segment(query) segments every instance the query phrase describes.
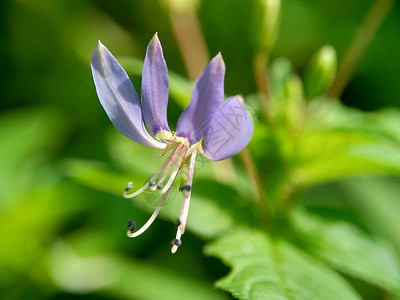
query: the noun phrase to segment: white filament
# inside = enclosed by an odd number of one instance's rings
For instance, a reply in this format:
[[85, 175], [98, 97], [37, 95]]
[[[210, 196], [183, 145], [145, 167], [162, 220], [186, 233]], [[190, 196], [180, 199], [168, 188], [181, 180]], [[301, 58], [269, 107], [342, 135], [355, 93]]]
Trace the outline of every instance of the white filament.
[[129, 229], [127, 232], [127, 236], [131, 238], [137, 237], [147, 230], [156, 218], [158, 215], [160, 211], [163, 206], [166, 199], [169, 191], [167, 191], [162, 197], [157, 207], [151, 216], [148, 220], [140, 229], [135, 232], [131, 232]]
[[[191, 155], [189, 167], [188, 172], [188, 176], [186, 180], [186, 185], [190, 187], [190, 191], [184, 190], [183, 193], [183, 197], [184, 195], [180, 216], [180, 224], [178, 227], [176, 235], [176, 240], [180, 241], [181, 240], [181, 236], [184, 234], [188, 215], [190, 202], [192, 185], [194, 170], [196, 159], [197, 150], [196, 151], [195, 149]], [[174, 243], [171, 249], [171, 253], [175, 253], [179, 247], [180, 246]]]
[[[165, 168], [168, 163], [172, 161], [173, 162], [176, 158], [177, 153], [179, 153], [179, 150], [180, 148], [178, 144], [177, 147], [173, 150], [169, 156], [164, 162], [162, 166], [160, 168], [148, 182], [138, 190], [133, 193], [129, 194], [128, 195], [128, 191], [124, 191], [123, 196], [126, 198], [132, 198], [140, 194], [149, 187], [151, 181], [155, 181], [155, 180]], [[168, 169], [168, 171], [167, 174], [169, 171]]]
[[181, 152], [177, 162], [166, 185], [165, 186], [161, 191], [160, 189], [160, 193], [163, 194], [168, 190], [169, 190], [171, 186], [174, 182], [179, 171], [183, 160], [187, 151], [187, 149], [188, 148], [184, 147]]

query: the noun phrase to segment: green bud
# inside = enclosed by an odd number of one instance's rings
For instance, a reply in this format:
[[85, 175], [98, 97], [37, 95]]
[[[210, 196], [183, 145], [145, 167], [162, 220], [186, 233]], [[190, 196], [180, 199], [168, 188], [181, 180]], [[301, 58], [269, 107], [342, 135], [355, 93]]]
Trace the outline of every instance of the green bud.
[[258, 48], [261, 52], [268, 54], [273, 48], [275, 44], [277, 37], [279, 27], [280, 19], [280, 0], [258, 0], [256, 3], [254, 15], [254, 27], [255, 41]]
[[331, 45], [326, 45], [317, 51], [311, 59], [306, 69], [304, 77], [304, 84], [305, 92], [307, 99], [311, 99], [321, 95], [325, 93], [331, 85], [335, 77], [337, 68], [337, 55], [335, 49]]
[[303, 85], [299, 76], [294, 73], [294, 69], [292, 64], [287, 58], [279, 58], [272, 62], [270, 69], [270, 76], [272, 97], [271, 100], [271, 115], [275, 123], [280, 124], [289, 128], [294, 131], [298, 131], [301, 126], [304, 112], [303, 91]]
[[302, 125], [304, 112], [303, 88], [303, 84], [300, 77], [295, 74], [293, 74], [287, 78], [286, 85], [286, 94], [285, 109], [284, 111], [286, 115], [286, 120], [290, 128], [294, 131], [298, 131]]
[[293, 71], [293, 66], [290, 60], [286, 58], [278, 58], [273, 61], [270, 66], [270, 73], [271, 91], [275, 98], [279, 99], [283, 99], [287, 97], [286, 92], [286, 83], [289, 77], [293, 74], [294, 70]]

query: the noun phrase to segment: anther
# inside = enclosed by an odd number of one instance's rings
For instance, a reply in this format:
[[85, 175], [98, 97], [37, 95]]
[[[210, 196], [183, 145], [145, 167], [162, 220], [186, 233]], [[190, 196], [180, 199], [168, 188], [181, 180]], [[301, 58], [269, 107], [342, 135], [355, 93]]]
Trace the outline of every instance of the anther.
[[179, 227], [182, 223], [179, 218], [178, 220], [177, 218], [176, 222], [176, 226]]
[[135, 226], [135, 222], [132, 220], [128, 220], [127, 223], [126, 223], [129, 228], [130, 231], [134, 231]]
[[149, 186], [151, 187], [155, 185], [155, 181], [152, 177], [149, 181]]
[[133, 188], [133, 183], [132, 182], [128, 182], [128, 183], [125, 188], [126, 193], [127, 192]]
[[160, 190], [164, 187], [163, 186], [160, 182], [158, 185], [157, 183], [157, 189]]
[[180, 187], [180, 191], [189, 191], [187, 192], [191, 191], [191, 186], [189, 185], [182, 185], [184, 186]]
[[182, 244], [181, 240], [177, 239], [175, 239], [171, 241], [171, 244], [177, 247], [178, 247]]

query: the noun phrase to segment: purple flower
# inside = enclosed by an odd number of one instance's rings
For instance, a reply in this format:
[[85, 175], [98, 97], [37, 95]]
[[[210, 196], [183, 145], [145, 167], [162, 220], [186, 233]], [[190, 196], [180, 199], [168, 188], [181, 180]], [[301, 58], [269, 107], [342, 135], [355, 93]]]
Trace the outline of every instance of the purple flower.
[[[181, 237], [185, 230], [189, 207], [196, 156], [198, 152], [210, 159], [216, 161], [228, 158], [238, 153], [249, 143], [254, 130], [253, 123], [245, 107], [242, 96], [238, 95], [229, 98], [224, 103], [224, 83], [225, 65], [220, 53], [213, 58], [204, 70], [195, 83], [190, 103], [178, 119], [176, 132], [170, 130], [167, 120], [167, 108], [169, 83], [167, 66], [163, 56], [162, 48], [156, 33], [148, 45], [144, 64], [142, 78], [142, 102], [139, 98], [127, 74], [106, 47], [99, 42], [92, 55], [91, 62], [92, 72], [97, 93], [101, 103], [111, 121], [121, 134], [140, 144], [149, 147], [163, 150], [162, 155], [171, 152], [161, 167], [155, 174], [144, 186], [134, 193], [127, 194], [132, 187], [132, 183], [128, 183], [123, 197], [131, 198], [141, 193], [148, 188], [153, 191], [158, 190], [162, 197], [154, 213], [142, 228], [134, 232], [134, 221], [128, 221], [129, 229], [127, 233], [129, 237], [136, 237], [145, 231], [151, 224], [157, 216], [163, 205], [170, 189], [181, 169], [186, 182], [180, 189], [183, 193], [183, 202], [176, 236], [171, 250], [174, 254], [181, 243]], [[146, 125], [151, 134], [146, 129]]]

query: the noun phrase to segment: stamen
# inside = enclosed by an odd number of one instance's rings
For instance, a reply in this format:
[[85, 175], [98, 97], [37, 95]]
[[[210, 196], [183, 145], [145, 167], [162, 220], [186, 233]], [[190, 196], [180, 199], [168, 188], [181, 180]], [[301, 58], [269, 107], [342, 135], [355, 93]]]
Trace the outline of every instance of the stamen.
[[131, 228], [128, 230], [127, 235], [128, 237], [133, 238], [138, 236], [147, 230], [156, 218], [158, 215], [160, 211], [163, 206], [168, 194], [168, 190], [162, 197], [157, 207], [151, 216], [148, 220], [140, 229], [135, 232], [132, 232]]
[[171, 241], [171, 244], [174, 246], [178, 247], [183, 243], [179, 240], [177, 239], [175, 239]]
[[178, 228], [181, 224], [181, 222], [178, 218], [176, 221], [176, 225]]
[[131, 182], [128, 183], [124, 192], [123, 195], [126, 198], [132, 198], [140, 194], [150, 186], [151, 187], [155, 185], [155, 181], [162, 171], [164, 170], [168, 163], [175, 160], [177, 155], [179, 152], [178, 148], [180, 147], [177, 144], [177, 148], [173, 150], [169, 156], [164, 162], [162, 166], [160, 168], [147, 183], [138, 190], [135, 192], [130, 194], [126, 193], [133, 187], [133, 183]]
[[133, 188], [133, 183], [132, 182], [128, 182], [127, 186], [126, 184], [125, 192], [127, 192]]
[[168, 181], [164, 188], [159, 192], [162, 194], [166, 192], [166, 191], [170, 189], [171, 185], [173, 184], [180, 169], [182, 162], [185, 157], [187, 150], [187, 149], [188, 148], [184, 147], [180, 154], [180, 155], [177, 162], [176, 163], [173, 172], [172, 172]]
[[180, 190], [181, 191], [191, 191], [191, 186], [187, 185], [185, 185], [181, 187]]
[[126, 223], [129, 228], [129, 231], [132, 231], [130, 232], [134, 231], [135, 226], [135, 222], [132, 220], [128, 220], [127, 223]]
[[[179, 221], [180, 219], [180, 223], [178, 226], [175, 240], [180, 241], [183, 234], [184, 234], [188, 215], [190, 201], [191, 193], [191, 188], [193, 179], [194, 169], [196, 158], [197, 150], [194, 150], [191, 155], [188, 173], [185, 185], [181, 187], [184, 196]], [[180, 244], [176, 244], [174, 243], [171, 248], [171, 252], [174, 253], [176, 252]]]
[[[165, 179], [168, 175], [179, 153], [183, 146], [183, 144], [178, 144], [172, 156], [170, 156], [171, 158], [172, 159], [168, 158], [169, 161], [167, 166], [161, 178], [157, 184], [157, 185], [161, 183], [162, 184]], [[155, 191], [157, 188], [156, 184], [150, 187], [150, 188], [151, 191]], [[161, 172], [155, 176], [153, 176], [153, 177], [155, 181]]]

